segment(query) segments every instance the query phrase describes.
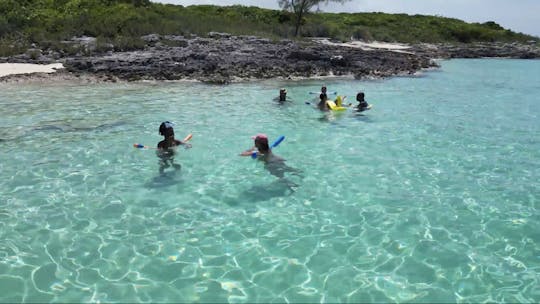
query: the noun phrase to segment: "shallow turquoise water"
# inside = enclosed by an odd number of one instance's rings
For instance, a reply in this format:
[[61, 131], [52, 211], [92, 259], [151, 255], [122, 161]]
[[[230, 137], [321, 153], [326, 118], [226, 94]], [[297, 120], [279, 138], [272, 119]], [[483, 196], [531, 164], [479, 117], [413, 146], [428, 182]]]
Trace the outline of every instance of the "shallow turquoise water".
[[[190, 83], [67, 85], [1, 85], [0, 105], [0, 302], [505, 302], [540, 302], [540, 282], [540, 61], [500, 60], [455, 60], [442, 62], [442, 68], [419, 77], [374, 81], [324, 80], [330, 89], [352, 97], [360, 89], [375, 107], [361, 116], [349, 112], [325, 115], [303, 103], [312, 97], [305, 92], [318, 90], [323, 80], [298, 81], [268, 81], [219, 86]], [[135, 142], [154, 146], [160, 139], [157, 128], [162, 120], [173, 120], [178, 139], [193, 132], [192, 149], [180, 149], [176, 161], [182, 165], [181, 171], [160, 178], [155, 152], [131, 148]], [[273, 152], [287, 159], [288, 165], [302, 171], [301, 176], [289, 175], [283, 181], [271, 175], [261, 163], [237, 155], [252, 145], [251, 135], [264, 131], [272, 139], [285, 134], [286, 140]], [[281, 107], [271, 100], [281, 87], [287, 87], [292, 103]]]

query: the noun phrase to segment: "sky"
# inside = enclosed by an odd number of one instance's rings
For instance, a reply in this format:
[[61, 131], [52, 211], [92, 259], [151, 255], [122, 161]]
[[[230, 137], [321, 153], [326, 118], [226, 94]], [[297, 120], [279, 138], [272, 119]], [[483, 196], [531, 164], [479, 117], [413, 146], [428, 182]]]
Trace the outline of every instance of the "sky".
[[[331, 2], [327, 5], [321, 5], [320, 10], [327, 12], [375, 12], [398, 13], [432, 15], [455, 18], [470, 22], [480, 22], [493, 21], [508, 29], [515, 31], [540, 37], [540, 0], [349, 0], [343, 4]], [[232, 5], [237, 4], [274, 9], [279, 9], [278, 0], [160, 0], [155, 2], [178, 4], [186, 6], [197, 4]]]

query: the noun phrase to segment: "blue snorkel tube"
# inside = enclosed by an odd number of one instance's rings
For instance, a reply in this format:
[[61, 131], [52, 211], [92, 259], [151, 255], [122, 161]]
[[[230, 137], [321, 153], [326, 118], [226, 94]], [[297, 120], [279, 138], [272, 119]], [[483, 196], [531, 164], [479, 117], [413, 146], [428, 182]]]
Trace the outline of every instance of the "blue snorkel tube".
[[[285, 138], [285, 137], [286, 136], [282, 135], [276, 139], [272, 144], [270, 147], [270, 149], [271, 149], [278, 146]], [[258, 151], [254, 151], [251, 155], [252, 158], [255, 159], [257, 158]]]

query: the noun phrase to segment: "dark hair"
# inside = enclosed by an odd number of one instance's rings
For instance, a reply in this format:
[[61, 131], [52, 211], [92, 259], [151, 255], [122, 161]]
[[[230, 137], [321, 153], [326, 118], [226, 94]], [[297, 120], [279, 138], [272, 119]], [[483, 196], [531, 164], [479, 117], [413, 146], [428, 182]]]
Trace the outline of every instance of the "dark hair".
[[360, 98], [363, 102], [365, 95], [363, 92], [359, 92], [356, 97], [357, 101], [358, 101]]
[[270, 150], [267, 139], [260, 138], [256, 138], [255, 141], [255, 145], [256, 145], [258, 149], [260, 144], [260, 150], [263, 150], [260, 152], [265, 152], [269, 150]]
[[171, 134], [174, 135], [174, 131], [172, 125], [172, 123], [168, 121], [164, 121], [166, 122], [162, 122], [159, 128], [159, 134], [163, 136], [170, 136]]

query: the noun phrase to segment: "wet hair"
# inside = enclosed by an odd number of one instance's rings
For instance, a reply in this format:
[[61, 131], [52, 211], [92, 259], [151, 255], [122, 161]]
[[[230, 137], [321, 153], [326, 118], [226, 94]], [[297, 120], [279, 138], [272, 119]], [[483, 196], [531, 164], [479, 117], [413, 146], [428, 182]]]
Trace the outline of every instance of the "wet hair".
[[265, 138], [256, 138], [255, 140], [255, 144], [258, 149], [260, 147], [261, 152], [265, 152], [269, 150], [270, 150], [268, 143], [268, 140]]
[[362, 92], [359, 92], [356, 97], [357, 101], [363, 101], [365, 96], [366, 95]]
[[159, 134], [163, 136], [167, 136], [174, 135], [174, 131], [172, 125], [172, 123], [168, 121], [164, 121], [166, 122], [162, 122], [159, 128]]

